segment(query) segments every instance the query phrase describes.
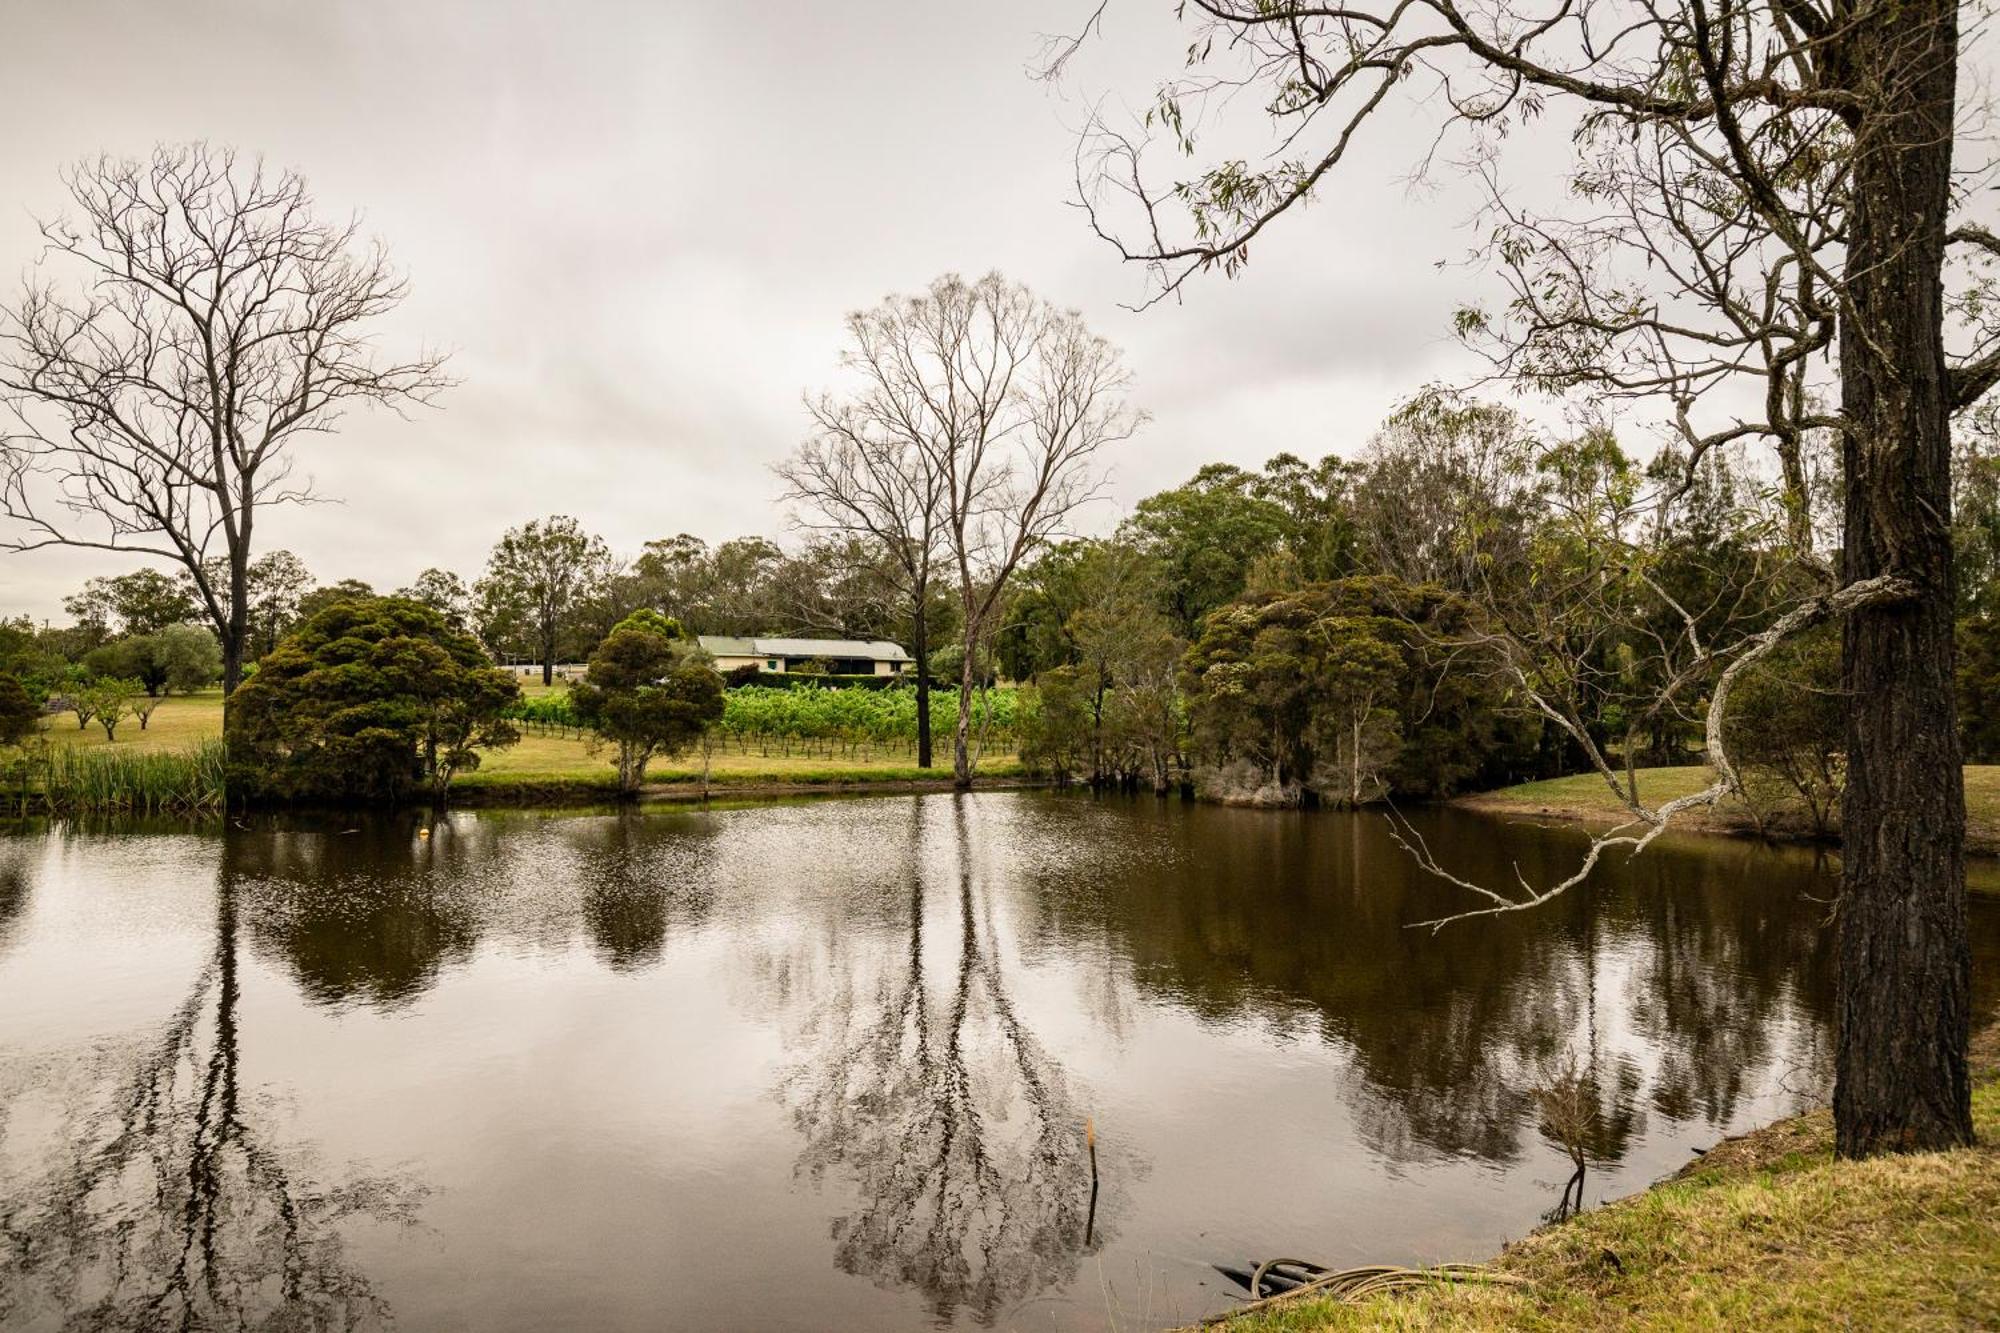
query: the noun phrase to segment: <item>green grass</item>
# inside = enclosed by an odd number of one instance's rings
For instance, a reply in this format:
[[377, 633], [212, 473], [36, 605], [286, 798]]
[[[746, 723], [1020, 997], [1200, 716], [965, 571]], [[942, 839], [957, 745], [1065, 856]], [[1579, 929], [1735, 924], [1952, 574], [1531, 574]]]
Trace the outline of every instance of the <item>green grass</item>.
[[[900, 753], [849, 758], [839, 756], [762, 754], [728, 750], [717, 752], [711, 763], [710, 782], [717, 786], [770, 783], [813, 785], [877, 781], [891, 782], [948, 779], [951, 773], [948, 748], [941, 753], [939, 766], [924, 771]], [[480, 768], [456, 781], [455, 786], [481, 787], [540, 784], [555, 781], [611, 786], [613, 774], [609, 747], [593, 752], [586, 741], [559, 736], [527, 734], [517, 745], [483, 754]], [[647, 774], [649, 784], [695, 783], [702, 779], [701, 759], [698, 753], [652, 763]], [[1017, 759], [1010, 755], [986, 757], [977, 771], [984, 777], [1017, 777], [1023, 772]]]
[[85, 729], [79, 729], [73, 714], [61, 713], [45, 716], [41, 723], [43, 736], [55, 747], [107, 747], [119, 750], [164, 751], [189, 749], [204, 740], [221, 738], [224, 700], [219, 688], [186, 696], [173, 695], [162, 700], [143, 731], [136, 716], [128, 716], [116, 726], [116, 741], [107, 741], [102, 727], [94, 719]]
[[1699, 1170], [1525, 1239], [1504, 1252], [1491, 1267], [1522, 1286], [1438, 1284], [1349, 1304], [1302, 1300], [1230, 1322], [1244, 1333], [1365, 1329], [1510, 1330], [1658, 1330], [1755, 1329], [1762, 1333], [1829, 1329], [1938, 1330], [2000, 1327], [2000, 1083], [1989, 1079], [1974, 1091], [1979, 1146], [1954, 1152], [1893, 1156], [1859, 1163], [1833, 1160], [1831, 1115], [1823, 1110], [1771, 1128], [1710, 1154]]
[[[940, 766], [920, 770], [902, 746], [850, 753], [837, 746], [831, 755], [817, 742], [812, 751], [783, 755], [781, 743], [773, 742], [768, 756], [753, 742], [749, 752], [729, 748], [714, 756], [710, 783], [719, 787], [757, 785], [826, 785], [949, 779], [949, 744], [940, 747]], [[461, 776], [453, 785], [470, 789], [542, 789], [553, 795], [616, 791], [609, 749], [593, 751], [585, 740], [571, 736], [538, 734], [527, 729], [518, 745], [485, 753], [479, 769]], [[130, 754], [191, 752], [204, 741], [219, 741], [222, 730], [222, 695], [217, 691], [164, 700], [143, 733], [132, 718], [119, 725], [117, 741], [107, 743], [100, 725], [79, 731], [69, 713], [45, 718], [42, 730], [58, 758], [68, 751]], [[699, 754], [656, 762], [647, 775], [651, 784], [695, 783], [702, 777]], [[1021, 765], [1012, 755], [989, 755], [978, 769], [983, 778], [1020, 777]], [[547, 693], [537, 681], [523, 687], [529, 695]], [[793, 742], [794, 751], [805, 750], [805, 743]]]
[[210, 736], [179, 749], [73, 745], [17, 754], [0, 771], [0, 807], [15, 813], [196, 813], [218, 811], [224, 803], [224, 754], [221, 740]]

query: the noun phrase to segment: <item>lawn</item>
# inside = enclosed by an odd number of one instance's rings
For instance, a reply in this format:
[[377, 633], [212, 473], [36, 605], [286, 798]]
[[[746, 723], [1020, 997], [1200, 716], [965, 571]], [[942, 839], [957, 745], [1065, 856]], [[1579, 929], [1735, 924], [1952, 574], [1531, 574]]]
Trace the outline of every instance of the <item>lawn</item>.
[[[728, 749], [714, 755], [710, 780], [717, 785], [773, 783], [806, 784], [949, 779], [949, 746], [943, 746], [941, 766], [922, 771], [903, 750], [857, 755], [760, 754], [754, 746], [750, 754]], [[43, 719], [44, 734], [55, 745], [97, 747], [113, 744], [120, 750], [179, 750], [222, 734], [223, 698], [219, 690], [165, 698], [142, 732], [135, 717], [119, 723], [116, 742], [108, 742], [97, 722], [79, 731], [72, 714], [56, 714]], [[610, 751], [593, 751], [584, 739], [529, 733], [515, 746], [485, 753], [480, 768], [463, 779], [470, 786], [500, 786], [597, 780], [609, 785], [614, 775]], [[699, 782], [702, 762], [698, 753], [655, 763], [647, 776], [652, 783]], [[991, 778], [1019, 776], [1020, 764], [1010, 755], [993, 755], [980, 765], [980, 775]], [[523, 689], [528, 694], [547, 693], [537, 680]]]
[[[1626, 812], [1600, 775], [1594, 772], [1528, 783], [1468, 797], [1468, 803], [1489, 807], [1518, 806], [1579, 817], [1593, 816], [1623, 817]], [[1968, 822], [1975, 844], [1993, 844], [2000, 829], [2000, 765], [1968, 765], [1963, 769]], [[1636, 774], [1640, 799], [1654, 808], [1667, 801], [1698, 792], [1712, 781], [1712, 771], [1703, 765], [1643, 768]], [[1750, 821], [1741, 804], [1732, 798], [1722, 803], [1711, 816], [1726, 824], [1747, 826]]]
[[44, 717], [42, 724], [44, 734], [53, 744], [92, 747], [111, 745], [125, 751], [184, 750], [203, 740], [221, 736], [223, 697], [219, 688], [187, 696], [171, 695], [162, 700], [143, 731], [136, 716], [128, 716], [116, 726], [116, 740], [108, 742], [102, 726], [93, 720], [86, 729], [79, 730], [73, 713], [59, 713]]

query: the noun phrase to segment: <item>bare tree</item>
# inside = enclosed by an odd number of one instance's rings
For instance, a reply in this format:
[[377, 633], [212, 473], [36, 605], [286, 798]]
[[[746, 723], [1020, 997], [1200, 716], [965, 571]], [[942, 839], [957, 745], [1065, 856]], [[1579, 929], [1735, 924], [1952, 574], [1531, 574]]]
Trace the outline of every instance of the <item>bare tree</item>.
[[955, 577], [960, 613], [960, 684], [953, 745], [955, 783], [969, 786], [976, 761], [971, 740], [972, 705], [980, 651], [993, 630], [1007, 581], [1023, 559], [1060, 532], [1070, 515], [1097, 492], [1095, 457], [1104, 446], [1130, 436], [1143, 419], [1124, 402], [1129, 379], [1116, 348], [1087, 330], [1079, 314], [1054, 308], [996, 273], [969, 283], [956, 275], [941, 276], [921, 295], [895, 297], [850, 319], [847, 364], [861, 376], [862, 389], [850, 400], [810, 403], [819, 431], [782, 470], [794, 492], [848, 530], [872, 535], [895, 550], [918, 615], [938, 561]]
[[250, 611], [247, 587], [259, 508], [310, 499], [310, 482], [294, 479], [294, 448], [303, 436], [330, 433], [350, 402], [423, 403], [448, 383], [434, 353], [394, 362], [377, 356], [368, 328], [400, 302], [407, 288], [379, 242], [361, 243], [358, 221], [321, 223], [303, 178], [202, 144], [158, 148], [147, 161], [101, 157], [81, 162], [63, 175], [77, 213], [41, 224], [45, 264], [60, 260], [83, 279], [74, 294], [34, 279], [0, 325], [0, 388], [18, 426], [0, 442], [0, 509], [18, 528], [3, 544], [14, 551], [61, 545], [147, 553], [178, 562], [223, 645], [225, 693], [241, 679]]
[[808, 527], [861, 539], [876, 548], [909, 611], [916, 682], [918, 767], [928, 769], [933, 763], [929, 620], [934, 576], [942, 553], [945, 518], [945, 479], [936, 464], [942, 453], [924, 444], [946, 425], [932, 408], [937, 368], [918, 360], [926, 351], [902, 301], [893, 299], [872, 310], [852, 313], [846, 321], [849, 343], [840, 360], [856, 384], [843, 398], [824, 393], [805, 402], [815, 431], [776, 471], [787, 485], [786, 498], [806, 508]]
[[[2000, 239], [1977, 218], [1954, 217], [1954, 202], [1989, 198], [1953, 173], [1959, 28], [1956, 0], [1697, 0], [1633, 7], [1492, 0], [1434, 0], [1330, 6], [1305, 0], [1190, 0], [1189, 70], [1166, 86], [1150, 120], [1190, 156], [1208, 97], [1257, 86], [1278, 149], [1258, 167], [1234, 156], [1163, 186], [1153, 180], [1144, 133], [1095, 132], [1079, 183], [1097, 230], [1173, 290], [1209, 267], [1237, 272], [1259, 233], [1314, 193], [1379, 114], [1405, 115], [1404, 102], [1465, 143], [1473, 177], [1488, 186], [1488, 260], [1510, 289], [1504, 308], [1460, 310], [1458, 330], [1493, 356], [1497, 374], [1545, 390], [1651, 402], [1692, 463], [1735, 441], [1766, 442], [1777, 455], [1795, 515], [1804, 513], [1803, 442], [1817, 429], [1838, 438], [1846, 487], [1840, 570], [1798, 554], [1820, 585], [1765, 632], [1716, 645], [1685, 624], [1686, 652], [1717, 680], [1708, 729], [1716, 786], [1656, 809], [1632, 802], [1641, 847], [1679, 811], [1721, 799], [1738, 785], [1722, 746], [1721, 711], [1731, 679], [1790, 635], [1831, 617], [1844, 623], [1843, 684], [1848, 706], [1836, 1111], [1838, 1150], [1848, 1156], [1969, 1143], [1969, 958], [1963, 884], [1964, 807], [1953, 688], [1950, 419], [2000, 381], [1990, 270], [1947, 292], [1952, 246], [1975, 266], [2000, 259]], [[1503, 148], [1512, 129], [1563, 116], [1577, 152], [1568, 191], [1543, 215], [1501, 191]], [[1504, 911], [1542, 902], [1582, 876], [1523, 895], [1485, 893]]]

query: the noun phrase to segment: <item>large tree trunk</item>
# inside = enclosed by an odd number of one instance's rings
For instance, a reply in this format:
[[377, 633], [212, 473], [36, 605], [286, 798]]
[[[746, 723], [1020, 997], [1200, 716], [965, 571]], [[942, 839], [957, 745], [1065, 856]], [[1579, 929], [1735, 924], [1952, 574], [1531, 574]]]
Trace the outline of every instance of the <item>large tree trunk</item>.
[[1955, 712], [1948, 379], [1942, 339], [1942, 262], [1947, 224], [1957, 33], [1955, 0], [1913, 0], [1874, 19], [1849, 37], [1840, 56], [1846, 72], [1885, 100], [1857, 129], [1846, 275], [1850, 302], [1840, 330], [1845, 494], [1844, 580], [1852, 582], [1890, 573], [1908, 578], [1921, 590], [1913, 600], [1862, 610], [1845, 626], [1843, 682], [1849, 696], [1839, 963], [1835, 1108], [1837, 1151], [1844, 1157], [1951, 1147], [1972, 1142], [1967, 1056], [1970, 964], [1964, 902], [1964, 804]]
[[928, 587], [920, 584], [915, 595], [913, 607], [913, 647], [917, 677], [916, 713], [917, 735], [917, 765], [921, 770], [933, 767], [927, 602]]

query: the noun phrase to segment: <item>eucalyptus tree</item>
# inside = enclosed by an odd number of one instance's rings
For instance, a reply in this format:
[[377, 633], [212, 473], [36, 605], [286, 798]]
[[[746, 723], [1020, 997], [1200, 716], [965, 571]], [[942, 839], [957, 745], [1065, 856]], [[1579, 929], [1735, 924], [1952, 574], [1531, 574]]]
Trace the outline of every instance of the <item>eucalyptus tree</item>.
[[147, 635], [198, 616], [199, 609], [182, 584], [157, 569], [142, 568], [123, 575], [91, 578], [77, 594], [63, 600], [64, 610], [80, 624], [108, 634]]
[[485, 573], [476, 586], [483, 634], [489, 644], [518, 636], [531, 646], [541, 667], [544, 686], [553, 683], [553, 668], [581, 609], [612, 572], [613, 562], [607, 545], [572, 517], [557, 515], [509, 529], [491, 551]]
[[437, 612], [452, 629], [464, 631], [472, 621], [473, 597], [471, 590], [457, 573], [438, 567], [426, 567], [409, 586], [398, 591], [396, 596], [417, 602]]
[[441, 357], [425, 350], [400, 361], [377, 353], [372, 328], [403, 299], [407, 287], [379, 242], [362, 243], [358, 220], [322, 223], [303, 178], [200, 143], [159, 147], [146, 161], [105, 156], [80, 162], [62, 177], [76, 213], [42, 222], [43, 267], [75, 274], [73, 289], [34, 277], [0, 322], [0, 392], [16, 420], [0, 443], [0, 513], [13, 522], [0, 544], [17, 551], [58, 545], [144, 553], [178, 563], [223, 646], [225, 692], [241, 680], [250, 619], [249, 571], [260, 510], [311, 498], [310, 481], [295, 475], [296, 449], [305, 438], [332, 432], [344, 410], [357, 402], [396, 406], [427, 401], [446, 384]]
[[[1205, 269], [1237, 273], [1263, 230], [1313, 197], [1364, 137], [1415, 113], [1439, 136], [1427, 160], [1447, 160], [1447, 137], [1487, 192], [1485, 257], [1509, 293], [1497, 310], [1470, 304], [1455, 315], [1458, 332], [1493, 356], [1496, 373], [1540, 389], [1646, 403], [1691, 461], [1737, 441], [1768, 444], [1786, 481], [1793, 546], [1818, 583], [1763, 632], [1715, 643], [1685, 624], [1686, 651], [1716, 674], [1707, 732], [1718, 781], [1702, 793], [1655, 808], [1630, 800], [1637, 831], [1592, 846], [1645, 845], [1681, 811], [1720, 800], [1737, 786], [1721, 731], [1731, 677], [1815, 622], [1841, 621], [1847, 740], [1835, 1105], [1838, 1151], [1847, 1156], [1970, 1143], [1969, 968], [1963, 873], [1964, 801], [1952, 686], [1951, 420], [2000, 380], [1990, 272], [2000, 239], [1969, 209], [1990, 195], [1954, 177], [1960, 32], [1957, 0], [1684, 0], [1644, 7], [1438, 0], [1329, 6], [1302, 0], [1192, 0], [1188, 69], [1165, 85], [1151, 119], [1183, 154], [1199, 157], [1196, 126], [1232, 125], [1219, 95], [1254, 86], [1264, 94], [1228, 102], [1261, 108], [1277, 150], [1256, 162], [1240, 148], [1160, 181], [1144, 135], [1099, 126], [1083, 193], [1096, 229], [1174, 290]], [[1809, 550], [1802, 460], [1806, 440], [1822, 429], [1837, 438], [1845, 487], [1838, 570]], [[1508, 191], [1507, 146], [1548, 120], [1570, 133], [1574, 154], [1567, 191], [1544, 211]], [[1521, 893], [1467, 883], [1487, 911], [1522, 910], [1582, 881], [1585, 873]]]

